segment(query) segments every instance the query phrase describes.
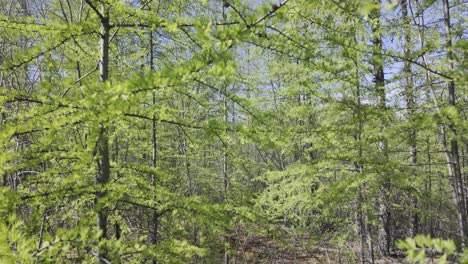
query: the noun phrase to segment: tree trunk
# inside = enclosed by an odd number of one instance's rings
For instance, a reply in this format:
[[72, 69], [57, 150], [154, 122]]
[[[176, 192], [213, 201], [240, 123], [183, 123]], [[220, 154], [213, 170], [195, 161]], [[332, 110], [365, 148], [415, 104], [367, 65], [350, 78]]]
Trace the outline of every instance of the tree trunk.
[[[415, 98], [412, 74], [413, 76], [410, 59], [411, 59], [411, 46], [410, 25], [410, 21], [408, 15], [408, 7], [409, 3], [408, 0], [402, 0], [401, 5], [402, 13], [402, 17], [404, 25], [404, 36], [405, 34], [404, 47], [405, 58], [404, 67], [405, 81], [406, 83], [404, 92], [407, 106], [407, 116], [408, 122], [412, 122], [414, 120], [415, 108]], [[416, 179], [417, 151], [417, 137], [416, 130], [412, 128], [409, 132], [408, 138], [410, 157], [410, 162], [412, 166], [411, 180], [413, 181]], [[419, 215], [417, 211], [412, 213], [412, 220], [411, 233], [413, 237], [419, 232]], [[416, 196], [412, 195], [411, 200], [416, 211], [419, 203]]]
[[[100, 188], [105, 188], [105, 185], [109, 182], [110, 178], [109, 144], [107, 124], [101, 122], [99, 125], [100, 133], [97, 144], [97, 152], [98, 156], [97, 158], [98, 168], [97, 183]], [[99, 64], [100, 80], [103, 84], [108, 81], [109, 69], [109, 29], [110, 31], [109, 22], [109, 14], [107, 5], [103, 3], [101, 5], [101, 28], [100, 37], [101, 35], [100, 44], [100, 59]], [[107, 207], [100, 202], [102, 198], [106, 195], [106, 191], [98, 191], [96, 195], [97, 227], [101, 233], [100, 240], [107, 240], [107, 220], [108, 216]], [[104, 263], [107, 258], [107, 250], [105, 246], [98, 249], [98, 256], [100, 263]]]
[[[463, 180], [463, 176], [461, 170], [460, 157], [457, 136], [458, 136], [457, 129], [451, 120], [449, 126], [453, 134], [450, 140], [450, 165], [452, 166], [453, 176], [453, 186], [457, 204], [458, 214], [459, 233], [461, 246], [461, 250], [465, 247], [468, 231], [466, 199]], [[444, 18], [446, 33], [446, 54], [449, 64], [448, 66], [450, 71], [454, 70], [452, 47], [450, 14], [449, 5], [448, 0], [443, 0], [444, 12]], [[450, 107], [456, 108], [456, 93], [454, 80], [450, 80], [448, 84], [448, 101]]]
[[[157, 123], [156, 116], [153, 114], [151, 122], [151, 141], [152, 147], [151, 162], [151, 166], [155, 169], [157, 165]], [[151, 229], [149, 233], [150, 238], [149, 239], [151, 244], [154, 245], [158, 244], [159, 215], [158, 209], [153, 209], [151, 220]], [[149, 58], [150, 66], [150, 70], [153, 71], [154, 69], [154, 38], [153, 31], [150, 31], [150, 60]], [[156, 190], [157, 185], [156, 176], [154, 171], [151, 176], [151, 183], [153, 190], [152, 198], [155, 202], [157, 197]], [[156, 105], [156, 96], [153, 91], [152, 98], [152, 106]], [[152, 264], [156, 264], [157, 262], [156, 260], [152, 260]]]
[[[362, 123], [361, 100], [361, 89], [359, 69], [359, 55], [354, 60], [356, 84], [356, 104], [357, 126], [357, 132], [354, 138], [358, 146], [357, 155], [359, 160], [353, 164], [358, 175], [363, 173], [363, 168], [360, 161], [362, 158], [362, 147], [361, 142], [363, 121]], [[360, 240], [360, 263], [367, 263], [366, 248], [367, 241], [366, 222], [366, 213], [363, 208], [363, 204], [365, 203], [363, 192], [363, 188], [365, 188], [365, 184], [364, 184], [358, 188], [357, 205], [357, 221], [358, 229]], [[358, 43], [356, 34], [354, 34], [354, 41], [357, 46]]]
[[[225, 202], [228, 202], [228, 190], [229, 184], [228, 171], [227, 173], [228, 167], [228, 154], [227, 145], [223, 145], [223, 166], [222, 170], [223, 176], [224, 198]], [[225, 132], [227, 132], [228, 116], [228, 107], [226, 95], [227, 89], [227, 85], [225, 85], [224, 90], [223, 103], [224, 121], [226, 128]], [[228, 245], [229, 241], [228, 242], [228, 237], [226, 234], [224, 237], [224, 264], [229, 264]]]
[[[374, 79], [375, 91], [378, 97], [378, 108], [381, 113], [382, 129], [387, 126], [385, 82], [383, 63], [383, 59], [382, 32], [380, 20], [380, 7], [379, 7], [372, 11], [370, 15], [371, 21], [372, 40], [373, 48], [372, 61]], [[390, 185], [390, 178], [384, 170], [382, 173], [382, 189], [378, 204], [378, 213], [382, 221], [383, 226], [378, 228], [378, 237], [380, 254], [385, 256], [389, 254], [391, 243], [391, 235], [392, 215], [388, 204], [389, 196], [385, 193], [389, 193]], [[387, 163], [387, 153], [388, 143], [384, 138], [380, 143], [380, 145], [384, 159], [383, 162]], [[374, 0], [375, 4], [380, 6], [380, 0]]]

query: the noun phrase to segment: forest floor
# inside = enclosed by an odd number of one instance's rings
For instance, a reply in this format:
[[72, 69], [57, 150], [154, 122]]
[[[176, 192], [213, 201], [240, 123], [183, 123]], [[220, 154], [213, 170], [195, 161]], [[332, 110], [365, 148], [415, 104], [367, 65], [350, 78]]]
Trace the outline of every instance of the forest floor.
[[[358, 252], [354, 250], [341, 251], [335, 247], [319, 247], [313, 246], [305, 248], [293, 247], [281, 246], [268, 239], [256, 237], [245, 240], [238, 244], [237, 256], [232, 263], [265, 264], [304, 264], [308, 263], [315, 264], [333, 264], [337, 263], [344, 264], [350, 264], [359, 263]], [[401, 263], [405, 264], [410, 262], [406, 261], [403, 252], [399, 252], [390, 257], [382, 257], [378, 258], [373, 262], [376, 264], [392, 264]], [[426, 264], [437, 263], [435, 259], [431, 259], [427, 258]], [[454, 262], [446, 262], [449, 263], [456, 263]]]
[[[337, 254], [336, 249], [317, 248], [306, 251], [300, 251], [298, 250], [294, 251], [282, 250], [278, 251], [267, 249], [264, 251], [255, 250], [240, 252], [238, 260], [236, 263], [253, 263], [264, 264], [268, 263], [275, 264], [303, 264], [307, 263], [316, 264], [332, 264], [337, 263], [344, 264], [359, 263], [356, 253], [355, 256]], [[408, 263], [403, 257], [384, 257], [375, 260], [374, 264], [385, 264], [404, 263]], [[435, 263], [428, 260], [429, 261], [424, 263]]]

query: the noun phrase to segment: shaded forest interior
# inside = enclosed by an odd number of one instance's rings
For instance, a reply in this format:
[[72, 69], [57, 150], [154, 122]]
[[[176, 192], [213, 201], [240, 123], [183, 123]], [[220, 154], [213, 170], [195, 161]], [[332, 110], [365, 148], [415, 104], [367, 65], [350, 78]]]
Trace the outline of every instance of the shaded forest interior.
[[468, 119], [467, 30], [468, 2], [464, 0], [176, 0], [0, 0], [0, 263], [378, 263], [406, 260], [468, 263]]

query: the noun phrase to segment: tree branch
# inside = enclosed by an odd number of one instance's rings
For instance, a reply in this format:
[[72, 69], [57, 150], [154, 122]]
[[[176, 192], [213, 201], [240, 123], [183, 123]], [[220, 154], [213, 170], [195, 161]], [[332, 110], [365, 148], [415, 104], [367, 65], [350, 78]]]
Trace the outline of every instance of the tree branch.
[[285, 0], [285, 1], [281, 3], [277, 6], [276, 7], [271, 9], [269, 12], [249, 26], [247, 27], [253, 27], [260, 23], [261, 22], [269, 17], [276, 12], [288, 2], [290, 0]]
[[104, 17], [99, 11], [91, 2], [90, 0], [85, 0], [85, 1], [96, 14], [100, 19], [101, 21], [104, 20]]
[[[158, 118], [155, 119], [159, 122], [171, 124], [179, 126], [197, 129], [204, 129], [204, 127], [191, 125], [189, 124], [181, 123], [176, 121], [168, 120], [156, 119]], [[141, 119], [149, 120], [153, 120], [153, 117], [149, 117], [144, 115], [129, 113], [124, 113], [124, 116], [140, 118]]]
[[[80, 82], [82, 80], [87, 77], [91, 74], [98, 70], [99, 66], [99, 61], [98, 61], [95, 68], [93, 69], [89, 72], [84, 75], [75, 81], [74, 84], [76, 84]], [[68, 91], [69, 90], [67, 90], [62, 97], [63, 98]]]
[[239, 16], [246, 26], [248, 28], [250, 27], [246, 20], [238, 9], [232, 4], [228, 2], [226, 1], [228, 0], [225, 0], [225, 4], [226, 2], [230, 8], [231, 7]]
[[36, 54], [25, 60], [19, 62], [15, 64], [13, 64], [9, 67], [4, 68], [1, 70], [10, 70], [18, 68], [46, 54], [46, 53], [51, 51], [61, 46], [67, 41], [73, 37], [68, 37], [63, 39], [62, 40], [62, 41], [56, 45], [55, 45], [44, 50]]

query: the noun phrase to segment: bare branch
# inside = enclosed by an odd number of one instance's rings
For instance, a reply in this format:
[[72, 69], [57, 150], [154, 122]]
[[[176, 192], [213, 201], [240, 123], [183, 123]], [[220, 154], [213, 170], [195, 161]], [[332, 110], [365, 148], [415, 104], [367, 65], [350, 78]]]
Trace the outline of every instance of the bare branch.
[[[93, 69], [89, 72], [84, 75], [74, 82], [74, 84], [77, 84], [78, 83], [85, 78], [91, 74], [98, 70], [99, 66], [99, 61], [98, 61], [95, 68]], [[69, 90], [67, 90], [62, 97], [63, 98], [68, 91]]]
[[91, 2], [90, 0], [85, 0], [85, 1], [96, 14], [100, 19], [101, 21], [104, 20], [104, 17], [99, 11]]
[[48, 48], [36, 54], [25, 60], [19, 62], [15, 64], [13, 64], [9, 67], [7, 67], [0, 70], [9, 70], [16, 69], [34, 60], [57, 48], [61, 46], [67, 41], [73, 37], [68, 37], [63, 39], [58, 44]]
[[[155, 119], [159, 122], [171, 124], [184, 127], [199, 129], [204, 129], [204, 127], [198, 126], [182, 123], [175, 121], [171, 120]], [[140, 118], [141, 119], [149, 120], [153, 120], [153, 117], [146, 116], [144, 115], [128, 113], [124, 113], [124, 116]]]
[[250, 26], [247, 22], [246, 20], [241, 13], [234, 5], [229, 3], [225, 0], [229, 7], [230, 7], [236, 12], [247, 27], [248, 29]]
[[286, 0], [282, 3], [281, 3], [274, 8], [273, 8], [266, 14], [262, 17], [260, 18], [252, 24], [247, 27], [253, 27], [260, 23], [264, 20], [271, 16], [272, 15], [276, 12], [288, 2], [290, 0]]

